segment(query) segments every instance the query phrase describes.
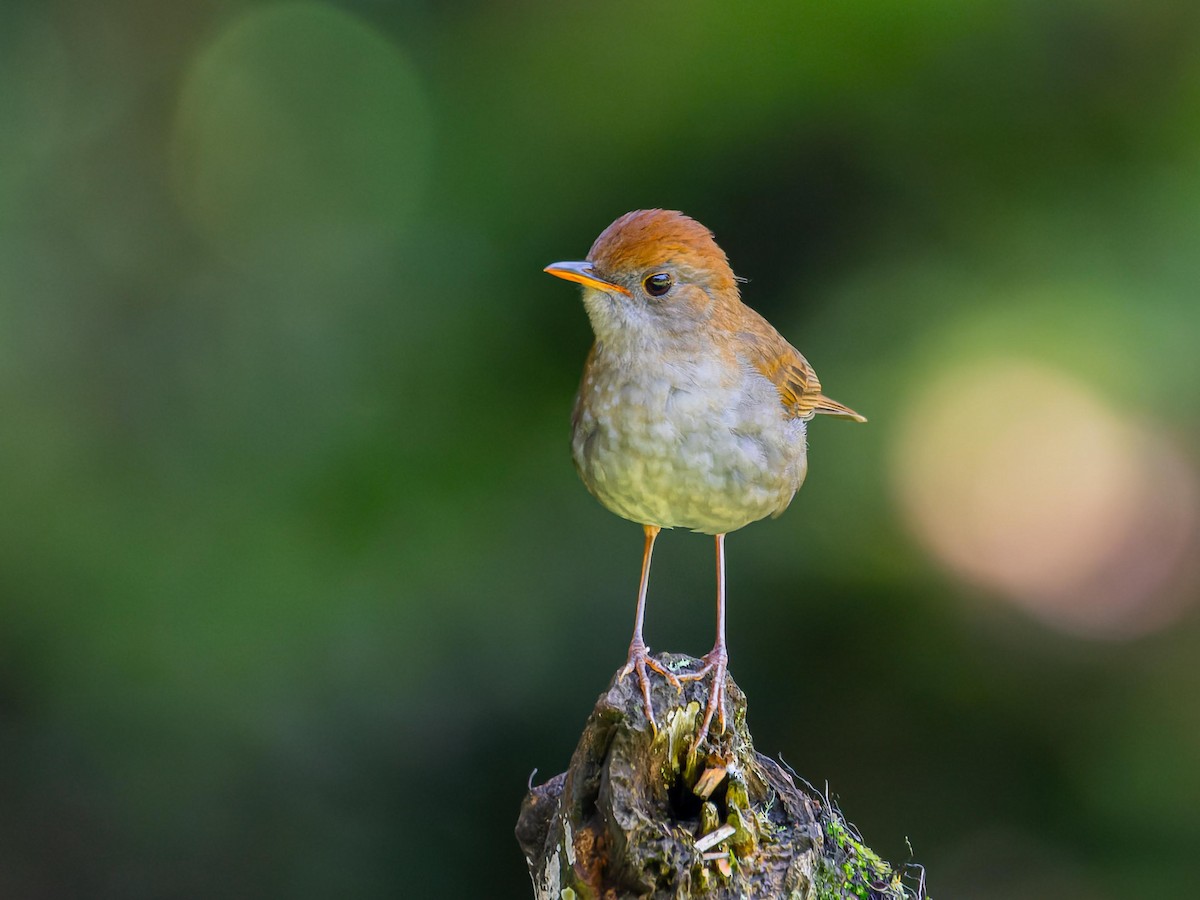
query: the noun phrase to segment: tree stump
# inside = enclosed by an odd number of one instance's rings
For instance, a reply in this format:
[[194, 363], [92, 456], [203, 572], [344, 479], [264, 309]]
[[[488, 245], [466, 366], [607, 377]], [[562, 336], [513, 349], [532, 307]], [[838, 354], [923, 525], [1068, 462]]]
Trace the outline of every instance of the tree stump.
[[[898, 900], [924, 897], [923, 881], [913, 888], [902, 882], [902, 875], [870, 851], [827, 798], [800, 789], [781, 765], [755, 751], [746, 722], [746, 698], [728, 675], [726, 690], [728, 725], [725, 734], [715, 734], [716, 723], [697, 751], [691, 750], [707, 697], [708, 681], [685, 682], [681, 693], [661, 678], [652, 678], [652, 704], [659, 729], [655, 731], [645, 716], [636, 678], [617, 675], [595, 704], [567, 771], [530, 790], [523, 803], [515, 834], [528, 864], [537, 900], [678, 900], [682, 898], [800, 900]], [[688, 655], [660, 654], [658, 660], [677, 673], [702, 665]]]

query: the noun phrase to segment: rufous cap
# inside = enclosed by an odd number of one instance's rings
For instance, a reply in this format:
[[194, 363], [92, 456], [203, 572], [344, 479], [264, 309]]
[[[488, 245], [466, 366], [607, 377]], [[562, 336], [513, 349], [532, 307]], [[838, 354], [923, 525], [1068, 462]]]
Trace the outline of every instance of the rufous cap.
[[705, 284], [717, 290], [736, 290], [736, 282], [725, 253], [716, 242], [712, 233], [707, 227], [678, 211], [658, 209], [632, 211], [620, 217], [604, 230], [595, 241], [587, 257], [599, 272], [613, 278], [662, 266], [673, 266], [683, 271], [689, 280]]

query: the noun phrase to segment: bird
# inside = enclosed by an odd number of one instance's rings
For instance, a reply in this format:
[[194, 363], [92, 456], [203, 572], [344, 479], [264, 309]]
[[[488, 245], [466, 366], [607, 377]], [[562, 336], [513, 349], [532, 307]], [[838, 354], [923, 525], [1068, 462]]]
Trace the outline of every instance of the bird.
[[[721, 734], [726, 730], [725, 683], [729, 657], [726, 640], [725, 536], [755, 521], [782, 514], [807, 476], [807, 423], [818, 413], [864, 422], [866, 417], [824, 395], [813, 366], [761, 315], [741, 301], [739, 280], [710, 229], [677, 210], [643, 209], [621, 215], [598, 236], [584, 260], [557, 262], [543, 268], [551, 275], [582, 285], [582, 301], [594, 334], [571, 416], [572, 461], [585, 487], [610, 511], [643, 527], [644, 543], [633, 635], [619, 679], [636, 676], [647, 720], [656, 730], [648, 672], [655, 672], [679, 690], [682, 682], [712, 677], [703, 719], [692, 746], [697, 749], [716, 717]], [[642, 632], [654, 542], [662, 529], [683, 528], [716, 538], [716, 640], [696, 671], [676, 673], [651, 656]]]

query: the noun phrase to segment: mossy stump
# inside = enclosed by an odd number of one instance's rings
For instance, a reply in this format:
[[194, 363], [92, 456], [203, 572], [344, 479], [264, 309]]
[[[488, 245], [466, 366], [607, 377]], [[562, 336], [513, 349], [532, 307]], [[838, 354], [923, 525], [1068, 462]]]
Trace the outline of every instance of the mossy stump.
[[[652, 705], [659, 728], [656, 733], [646, 718], [636, 678], [617, 675], [591, 713], [567, 771], [528, 791], [515, 832], [530, 869], [536, 900], [677, 900], [681, 898], [791, 900], [895, 900], [923, 896], [923, 890], [906, 887], [897, 873], [867, 848], [827, 799], [802, 791], [780, 765], [755, 751], [746, 723], [746, 698], [730, 676], [727, 680], [727, 731], [716, 735], [716, 723], [697, 751], [691, 749], [707, 696], [708, 682], [685, 682], [681, 693], [660, 677], [652, 677]], [[700, 667], [701, 662], [683, 655], [660, 654], [657, 659], [677, 673]]]

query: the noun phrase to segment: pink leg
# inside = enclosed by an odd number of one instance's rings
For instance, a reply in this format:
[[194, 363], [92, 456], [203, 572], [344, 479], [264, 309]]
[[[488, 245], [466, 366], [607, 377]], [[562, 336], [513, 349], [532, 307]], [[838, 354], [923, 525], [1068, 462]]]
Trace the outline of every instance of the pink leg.
[[713, 682], [703, 719], [693, 744], [695, 750], [706, 736], [713, 717], [717, 717], [721, 734], [726, 730], [725, 695], [725, 681], [728, 659], [726, 642], [724, 533], [715, 535], [717, 588], [717, 636], [713, 648], [703, 659], [704, 665], [700, 670], [680, 676], [683, 680], [699, 680], [712, 672]]
[[620, 674], [621, 679], [633, 672], [637, 676], [642, 695], [645, 714], [652, 727], [657, 728], [653, 713], [647, 669], [652, 670], [663, 676], [678, 689], [680, 685], [679, 680], [674, 674], [649, 656], [649, 652], [643, 638], [643, 627], [648, 581], [654, 542], [660, 530], [658, 526], [644, 525], [645, 539], [644, 550], [633, 637], [628, 652], [627, 662]]

